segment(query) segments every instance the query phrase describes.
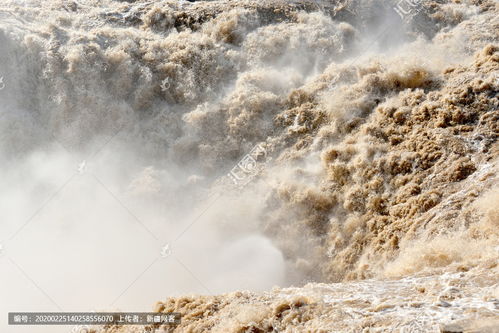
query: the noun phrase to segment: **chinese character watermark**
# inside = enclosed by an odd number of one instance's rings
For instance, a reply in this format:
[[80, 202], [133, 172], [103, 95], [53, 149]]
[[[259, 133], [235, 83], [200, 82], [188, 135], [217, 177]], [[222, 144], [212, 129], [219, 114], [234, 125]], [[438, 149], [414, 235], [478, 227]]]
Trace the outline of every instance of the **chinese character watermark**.
[[77, 170], [79, 174], [82, 174], [86, 172], [87, 168], [87, 164], [85, 160], [81, 162], [78, 166]]
[[331, 295], [324, 295], [322, 299], [322, 300], [324, 303], [328, 303], [329, 304], [334, 303], [338, 301], [339, 300], [335, 298]]
[[170, 84], [168, 76], [167, 78], [166, 78], [162, 81], [160, 86], [162, 91], [164, 92], [168, 90], [170, 88]]
[[399, 0], [397, 4], [394, 8], [394, 9], [401, 18], [403, 20], [410, 17], [414, 16], [421, 11], [422, 7], [421, 3], [422, 3], [423, 0]]
[[166, 244], [161, 250], [160, 254], [162, 258], [166, 258], [171, 255], [172, 252], [169, 244]]
[[334, 248], [330, 247], [332, 248], [328, 248], [328, 250], [326, 252], [326, 257], [329, 258], [334, 258], [335, 254], [334, 256]]
[[440, 331], [438, 327], [433, 323], [428, 320], [422, 319], [416, 319], [405, 323], [400, 327], [400, 333], [435, 333]]
[[3, 90], [5, 87], [5, 83], [3, 81], [4, 77], [2, 77], [4, 76], [0, 77], [0, 90]]
[[87, 325], [77, 325], [72, 328], [71, 333], [90, 333], [91, 331], [89, 326]]
[[257, 144], [251, 151], [251, 152], [243, 157], [231, 170], [228, 174], [228, 177], [233, 181], [235, 185], [242, 186], [247, 184], [262, 170], [261, 161], [267, 157], [267, 151], [261, 144]]

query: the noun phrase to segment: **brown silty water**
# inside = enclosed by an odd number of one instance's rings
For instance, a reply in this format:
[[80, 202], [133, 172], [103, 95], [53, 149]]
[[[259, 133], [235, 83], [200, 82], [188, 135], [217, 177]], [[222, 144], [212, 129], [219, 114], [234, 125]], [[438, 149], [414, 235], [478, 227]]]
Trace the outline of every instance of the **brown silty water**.
[[[425, 1], [400, 14], [408, 3], [363, 1], [197, 1], [46, 1], [20, 2], [4, 0], [0, 4], [1, 71], [4, 78], [0, 150], [6, 176], [25, 180], [20, 187], [30, 191], [31, 200], [17, 199], [13, 181], [0, 194], [15, 204], [6, 216], [15, 221], [17, 210], [34, 210], [37, 193], [64, 180], [33, 167], [35, 160], [42, 169], [70, 170], [73, 165], [65, 150], [80, 161], [102, 149], [104, 157], [92, 163], [96, 176], [120, 202], [160, 239], [158, 246], [168, 241], [179, 265], [144, 276], [142, 283], [123, 303], [110, 304], [116, 295], [89, 291], [84, 307], [149, 311], [155, 300], [154, 311], [182, 313], [182, 322], [179, 326], [93, 327], [90, 332], [499, 332], [499, 189], [498, 185], [499, 83], [498, 4], [494, 1]], [[100, 206], [100, 185], [81, 183], [79, 191], [95, 199], [69, 199], [65, 207], [46, 211], [46, 220], [121, 225], [124, 218], [108, 206]], [[104, 275], [109, 283], [133, 280], [145, 267], [136, 263], [126, 271], [103, 264], [90, 269], [89, 275]], [[102, 236], [112, 247], [135, 243], [140, 233], [124, 228], [120, 235]], [[134, 254], [148, 262], [156, 249], [138, 241]], [[47, 282], [56, 302], [75, 309], [79, 303], [66, 298]], [[73, 217], [82, 202], [96, 209], [90, 218]], [[96, 253], [81, 255], [88, 260], [105, 251], [80, 238], [81, 248], [95, 247]], [[13, 242], [12, 260], [22, 260], [22, 248]], [[172, 286], [155, 292], [151, 284]], [[16, 229], [7, 224], [5, 234]]]

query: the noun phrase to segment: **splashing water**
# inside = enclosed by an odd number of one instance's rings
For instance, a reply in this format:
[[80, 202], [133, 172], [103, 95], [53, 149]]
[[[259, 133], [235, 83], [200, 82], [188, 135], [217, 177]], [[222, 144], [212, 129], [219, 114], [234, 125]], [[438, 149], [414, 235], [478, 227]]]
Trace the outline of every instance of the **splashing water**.
[[[216, 303], [222, 311], [207, 311], [205, 321], [184, 320], [178, 330], [225, 332], [269, 330], [296, 332], [308, 329], [326, 332], [438, 329], [442, 323], [474, 328], [481, 319], [492, 328], [498, 313], [497, 264], [499, 257], [497, 166], [498, 83], [497, 6], [493, 1], [448, 2], [384, 1], [197, 1], [0, 1], [0, 182], [0, 276], [0, 312], [113, 310], [148, 311], [154, 299], [168, 299], [155, 307], [159, 311], [175, 310], [186, 314]], [[3, 327], [1, 332], [56, 332], [52, 327]], [[300, 286], [312, 280], [305, 288], [277, 289], [261, 295], [274, 286]]]

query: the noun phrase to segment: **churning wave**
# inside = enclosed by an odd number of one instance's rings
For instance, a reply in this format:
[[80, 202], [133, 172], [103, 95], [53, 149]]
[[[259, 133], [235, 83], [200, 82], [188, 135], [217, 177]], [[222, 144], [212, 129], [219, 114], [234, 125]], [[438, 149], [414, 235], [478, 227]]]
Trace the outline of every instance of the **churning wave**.
[[[424, 328], [462, 318], [461, 327], [478, 327], [497, 317], [499, 240], [498, 147], [499, 27], [497, 1], [480, 1], [310, 1], [24, 1], [4, 0], [0, 1], [0, 157], [2, 161], [2, 232], [34, 245], [40, 237], [79, 252], [83, 262], [91, 263], [89, 284], [108, 286], [140, 273], [141, 260], [122, 271], [122, 266], [93, 260], [105, 246], [139, 259], [148, 258], [168, 244], [181, 265], [158, 270], [144, 281], [170, 284], [172, 288], [139, 292], [112, 306], [132, 307], [176, 295], [156, 307], [160, 311], [180, 311], [186, 316], [178, 331], [249, 332], [337, 332], [397, 329], [406, 319], [425, 317]], [[38, 221], [16, 235], [21, 221], [53, 192], [61, 194], [42, 211]], [[241, 292], [219, 296], [183, 297], [190, 293], [216, 294], [238, 290], [263, 291], [274, 287], [302, 286], [308, 282], [341, 284], [310, 284], [301, 289], [279, 289], [264, 295]], [[108, 307], [114, 296], [86, 292], [82, 307]], [[37, 260], [13, 238], [11, 255], [28, 266]], [[62, 303], [77, 308], [47, 277], [41, 278]], [[44, 245], [43, 255], [65, 259], [58, 247]], [[79, 275], [81, 266], [66, 267], [71, 277]], [[137, 222], [136, 229], [122, 226], [127, 217]], [[331, 304], [337, 301], [344, 310], [336, 313]], [[347, 303], [345, 290], [358, 294]], [[378, 298], [386, 292], [393, 296], [391, 301]], [[92, 230], [81, 237], [82, 224]], [[101, 229], [107, 236], [91, 236]]]

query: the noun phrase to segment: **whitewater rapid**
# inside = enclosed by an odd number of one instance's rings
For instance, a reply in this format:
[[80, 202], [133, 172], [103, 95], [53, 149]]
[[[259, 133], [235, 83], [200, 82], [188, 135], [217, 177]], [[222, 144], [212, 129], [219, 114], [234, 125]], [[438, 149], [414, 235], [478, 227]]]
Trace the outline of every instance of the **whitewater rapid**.
[[[498, 38], [497, 2], [491, 1], [426, 1], [404, 16], [400, 2], [352, 1], [96, 1], [28, 1], [0, 0], [0, 250], [0, 312], [117, 310], [148, 311], [154, 301], [163, 299], [160, 311], [177, 310], [188, 315], [214, 302], [224, 308], [221, 312], [206, 311], [205, 321], [186, 319], [179, 331], [235, 331], [271, 329], [292, 332], [307, 330], [330, 332], [394, 329], [419, 313], [407, 310], [406, 303], [419, 304], [428, 328], [462, 318], [470, 328], [478, 321], [497, 317], [498, 214], [497, 210]], [[462, 274], [463, 294], [448, 296], [450, 310], [435, 301]], [[333, 314], [330, 303], [347, 303], [345, 291], [369, 290], [370, 294], [353, 299], [353, 307]], [[47, 327], [12, 328], [0, 325], [1, 332], [48, 332]], [[306, 299], [295, 302], [282, 295], [302, 293]], [[395, 304], [377, 299], [387, 292]], [[243, 313], [235, 322], [230, 317], [239, 308]]]

